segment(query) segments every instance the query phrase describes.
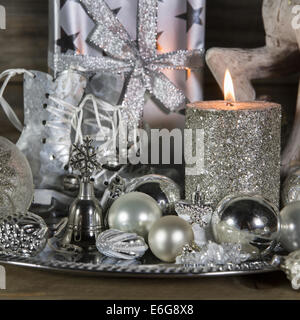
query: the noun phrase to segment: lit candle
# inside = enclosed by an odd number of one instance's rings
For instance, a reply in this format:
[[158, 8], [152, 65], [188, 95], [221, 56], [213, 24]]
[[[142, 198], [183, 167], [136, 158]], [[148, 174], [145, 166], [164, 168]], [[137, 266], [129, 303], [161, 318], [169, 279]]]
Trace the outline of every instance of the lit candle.
[[186, 115], [186, 129], [203, 130], [204, 137], [202, 147], [194, 143], [186, 146], [185, 154], [192, 156], [197, 154], [196, 148], [201, 148], [203, 159], [203, 166], [201, 172], [193, 173], [192, 166], [186, 165], [186, 198], [190, 199], [198, 184], [204, 201], [211, 203], [214, 208], [225, 196], [241, 194], [253, 194], [260, 195], [278, 206], [279, 202], [280, 182], [280, 146], [281, 124], [281, 106], [275, 103], [259, 101], [245, 102], [235, 102], [234, 89], [230, 73], [226, 72], [224, 84], [225, 101], [207, 101], [191, 103], [187, 106]]

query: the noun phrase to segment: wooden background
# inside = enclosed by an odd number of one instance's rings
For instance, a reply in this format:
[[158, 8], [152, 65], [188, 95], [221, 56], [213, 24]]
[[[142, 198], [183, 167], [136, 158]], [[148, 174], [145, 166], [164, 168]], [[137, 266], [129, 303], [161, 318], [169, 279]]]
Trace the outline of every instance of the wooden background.
[[[2, 71], [8, 68], [23, 68], [47, 71], [48, 20], [48, 0], [2, 0], [1, 4], [5, 6], [7, 11], [7, 30], [0, 30], [0, 70]], [[215, 46], [252, 48], [264, 45], [264, 31], [261, 13], [262, 0], [207, 0], [206, 49]], [[293, 110], [295, 106], [298, 83], [297, 76], [283, 79], [256, 81], [255, 85], [258, 95], [268, 95], [275, 101], [280, 103], [286, 108]], [[20, 78], [10, 84], [7, 94], [8, 99], [12, 106], [16, 106], [18, 115], [22, 116], [22, 83]], [[215, 81], [206, 67], [205, 74], [205, 100], [222, 98], [222, 94]], [[13, 140], [17, 140], [18, 134], [6, 119], [4, 114], [0, 110], [0, 135], [10, 136]], [[290, 112], [287, 119], [286, 113], [282, 121], [286, 124], [291, 121], [294, 112]]]

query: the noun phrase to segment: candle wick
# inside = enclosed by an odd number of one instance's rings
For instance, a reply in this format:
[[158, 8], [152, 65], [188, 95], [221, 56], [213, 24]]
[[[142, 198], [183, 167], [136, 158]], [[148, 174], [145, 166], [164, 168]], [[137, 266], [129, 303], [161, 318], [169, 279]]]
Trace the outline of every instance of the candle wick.
[[229, 102], [228, 103], [227, 101], [226, 106], [230, 106], [233, 107], [235, 105], [233, 103]]

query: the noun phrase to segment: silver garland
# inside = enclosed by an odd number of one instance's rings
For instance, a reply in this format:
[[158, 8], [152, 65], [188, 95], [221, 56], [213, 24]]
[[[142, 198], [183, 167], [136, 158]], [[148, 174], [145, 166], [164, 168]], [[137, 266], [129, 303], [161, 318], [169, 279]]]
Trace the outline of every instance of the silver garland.
[[0, 221], [0, 252], [1, 250], [5, 253], [19, 256], [28, 257], [36, 255], [43, 250], [46, 244], [47, 240], [48, 227], [47, 226], [43, 219], [38, 216], [31, 213], [27, 213], [19, 216], [15, 215], [9, 215]]
[[203, 50], [181, 50], [164, 54], [157, 54], [156, 44], [157, 34], [157, 22], [158, 0], [138, 0], [137, 43], [132, 40], [126, 30], [107, 5], [104, 0], [95, 1], [93, 0], [80, 0], [87, 12], [93, 19], [96, 25], [89, 38], [90, 42], [98, 48], [105, 51], [108, 55], [108, 57], [101, 56], [97, 57], [65, 54], [55, 54], [54, 57], [55, 70], [62, 71], [71, 67], [81, 70], [96, 72], [123, 73], [129, 75], [125, 94], [122, 105], [122, 116], [130, 128], [136, 128], [140, 123], [142, 118], [145, 99], [145, 92], [148, 91], [164, 105], [168, 110], [173, 112], [177, 110], [185, 104], [186, 100], [184, 93], [175, 86], [161, 71], [164, 69], [198, 69], [202, 67], [203, 63]]

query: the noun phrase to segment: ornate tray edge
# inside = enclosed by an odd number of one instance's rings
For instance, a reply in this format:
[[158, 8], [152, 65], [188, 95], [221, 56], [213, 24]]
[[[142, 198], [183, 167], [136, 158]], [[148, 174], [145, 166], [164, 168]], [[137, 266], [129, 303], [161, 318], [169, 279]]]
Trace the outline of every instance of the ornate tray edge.
[[25, 267], [34, 268], [42, 270], [70, 273], [80, 273], [85, 275], [100, 276], [123, 277], [170, 277], [174, 278], [185, 277], [198, 277], [221, 276], [247, 275], [252, 274], [257, 274], [278, 271], [280, 270], [265, 261], [260, 261], [246, 262], [239, 265], [233, 265], [231, 264], [219, 266], [188, 266], [172, 264], [142, 265], [127, 266], [113, 265], [99, 265], [83, 263], [52, 261], [43, 261], [37, 258], [24, 258], [16, 257], [0, 254], [0, 263]]

